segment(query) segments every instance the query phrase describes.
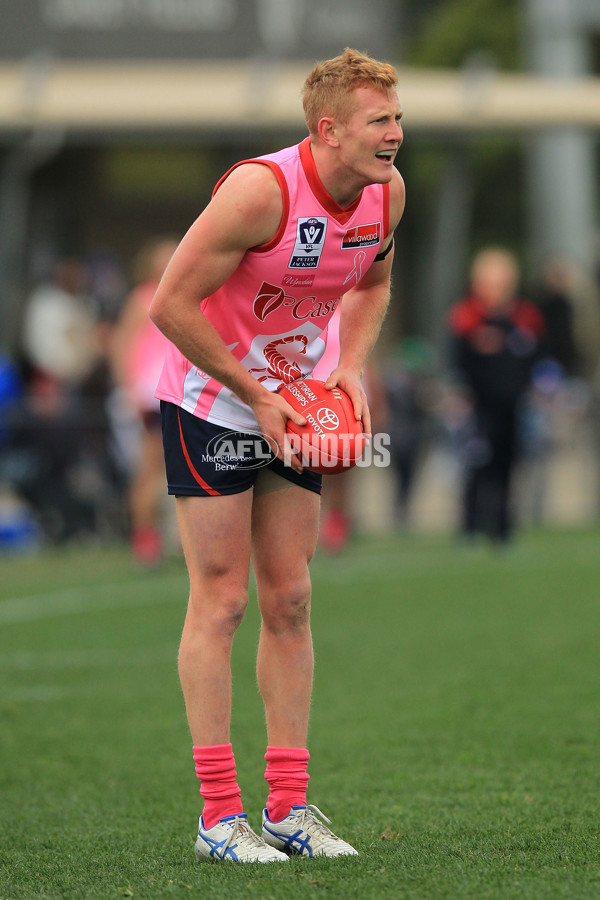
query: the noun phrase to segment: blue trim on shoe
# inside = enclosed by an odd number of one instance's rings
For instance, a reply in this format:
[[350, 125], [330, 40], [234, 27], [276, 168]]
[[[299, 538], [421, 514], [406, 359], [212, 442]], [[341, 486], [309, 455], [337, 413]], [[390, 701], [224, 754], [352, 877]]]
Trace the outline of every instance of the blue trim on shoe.
[[283, 821], [291, 815], [293, 811], [305, 810], [308, 807], [305, 805], [294, 805], [290, 808], [290, 812], [280, 820], [271, 820], [268, 814], [266, 807], [264, 809], [264, 815], [267, 821], [271, 822], [273, 824]]
[[[230, 821], [236, 819], [242, 819], [247, 821], [247, 814], [243, 813], [239, 814], [234, 814], [220, 818], [216, 824], [219, 822], [225, 822]], [[201, 828], [206, 831], [211, 829], [207, 829], [204, 823], [203, 817], [201, 814], [200, 818]]]
[[[218, 850], [227, 842], [227, 837], [219, 842], [207, 837], [203, 832], [209, 830], [205, 828], [203, 818], [201, 815], [200, 820], [201, 825], [198, 832], [198, 838], [202, 839], [211, 849], [209, 856], [216, 859], [223, 860], [229, 855], [233, 861], [238, 861], [238, 858], [234, 851], [238, 844], [234, 844], [227, 848], [224, 853], [219, 854]], [[222, 817], [218, 822], [224, 822], [237, 819], [242, 819], [247, 820], [247, 814], [241, 814]]]
[[207, 837], [199, 831], [198, 837], [203, 841], [211, 848], [209, 855], [212, 858], [222, 860], [229, 855], [233, 861], [238, 861], [238, 858], [234, 851], [237, 846], [237, 843], [227, 848], [224, 853], [218, 853], [219, 849], [226, 843], [227, 838], [219, 842], [213, 840]]
[[[291, 835], [282, 834], [268, 827], [266, 823], [275, 824], [269, 818], [266, 808], [264, 812], [265, 820], [262, 827], [283, 844], [289, 851], [312, 858], [313, 854], [310, 844], [311, 837], [308, 833], [306, 838], [302, 840], [298, 837], [304, 832], [300, 829]], [[306, 806], [293, 806], [291, 810], [299, 810], [306, 809]], [[278, 821], [283, 822], [290, 814], [283, 819]]]

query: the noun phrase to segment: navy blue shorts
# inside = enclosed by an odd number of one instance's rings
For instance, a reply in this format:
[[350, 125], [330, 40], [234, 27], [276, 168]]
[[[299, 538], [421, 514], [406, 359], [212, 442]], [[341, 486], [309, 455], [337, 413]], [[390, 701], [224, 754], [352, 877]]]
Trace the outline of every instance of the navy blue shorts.
[[259, 433], [243, 433], [210, 423], [169, 402], [161, 401], [162, 428], [168, 488], [168, 493], [177, 496], [202, 496], [236, 494], [252, 488], [259, 473], [263, 468], [282, 476], [286, 480], [319, 494], [322, 488], [322, 476], [307, 469], [300, 475], [275, 457], [264, 439]]

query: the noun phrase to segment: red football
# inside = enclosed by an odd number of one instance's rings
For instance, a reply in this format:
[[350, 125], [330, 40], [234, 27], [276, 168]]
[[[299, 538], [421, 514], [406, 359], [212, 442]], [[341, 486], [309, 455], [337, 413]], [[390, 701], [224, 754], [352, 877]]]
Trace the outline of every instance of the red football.
[[279, 393], [296, 411], [306, 418], [308, 425], [301, 427], [288, 419], [287, 434], [292, 452], [298, 454], [306, 468], [322, 474], [338, 473], [352, 468], [361, 457], [364, 449], [364, 440], [361, 421], [356, 420], [350, 398], [344, 391], [337, 387], [327, 390], [323, 381], [304, 377], [280, 387]]

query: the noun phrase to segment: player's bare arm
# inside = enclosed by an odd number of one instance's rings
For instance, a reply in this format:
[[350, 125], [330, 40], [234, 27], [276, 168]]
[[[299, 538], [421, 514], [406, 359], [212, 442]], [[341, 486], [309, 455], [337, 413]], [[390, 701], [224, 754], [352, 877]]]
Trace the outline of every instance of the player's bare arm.
[[276, 232], [282, 216], [282, 196], [275, 177], [268, 167], [258, 164], [246, 164], [235, 169], [220, 187], [209, 204], [184, 237], [165, 272], [150, 309], [150, 316], [159, 329], [172, 341], [189, 361], [228, 387], [252, 408], [262, 432], [282, 448], [286, 420], [291, 417], [299, 426], [305, 421], [280, 397], [260, 385], [228, 350], [219, 333], [200, 310], [200, 302], [220, 288], [236, 269], [248, 249], [268, 242]]
[[[356, 417], [362, 420], [365, 434], [371, 434], [371, 420], [365, 393], [361, 381], [367, 359], [377, 340], [390, 300], [391, 273], [394, 251], [393, 245], [382, 260], [374, 262], [358, 284], [343, 296], [340, 321], [340, 357], [338, 365], [327, 380], [328, 388], [338, 384], [352, 399]], [[394, 175], [390, 185], [390, 231], [382, 243], [382, 251], [388, 249], [393, 239], [393, 234], [403, 214], [405, 201], [405, 189], [403, 180], [398, 171], [394, 169]]]

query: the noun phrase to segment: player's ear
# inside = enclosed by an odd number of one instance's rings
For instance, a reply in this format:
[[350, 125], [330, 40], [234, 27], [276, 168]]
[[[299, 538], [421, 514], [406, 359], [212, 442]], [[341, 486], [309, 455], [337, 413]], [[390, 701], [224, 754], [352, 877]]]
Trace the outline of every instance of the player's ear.
[[339, 147], [339, 140], [336, 129], [335, 121], [332, 117], [326, 116], [319, 120], [318, 127], [318, 134], [321, 141], [326, 144], [333, 147]]

